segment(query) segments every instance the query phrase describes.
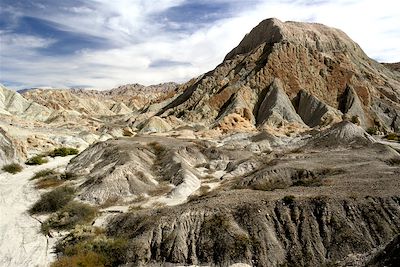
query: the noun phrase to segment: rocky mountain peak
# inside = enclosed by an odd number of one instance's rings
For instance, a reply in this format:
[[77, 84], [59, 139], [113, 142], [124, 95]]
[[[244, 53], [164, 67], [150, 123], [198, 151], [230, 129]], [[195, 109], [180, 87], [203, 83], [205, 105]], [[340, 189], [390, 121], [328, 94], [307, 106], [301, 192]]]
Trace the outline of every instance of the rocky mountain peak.
[[280, 20], [273, 18], [267, 19], [263, 21], [244, 37], [237, 47], [236, 47], [231, 51], [227, 54], [224, 60], [228, 60], [239, 54], [245, 54], [250, 52], [262, 44], [265, 43], [272, 45], [275, 43], [280, 42], [283, 38], [283, 34], [282, 30], [283, 28], [283, 24]]
[[283, 22], [275, 18], [271, 18], [262, 21], [246, 35], [237, 47], [227, 54], [224, 60], [228, 60], [239, 54], [244, 54], [252, 52], [256, 48], [264, 44], [268, 47], [272, 47], [276, 43], [294, 43], [292, 44], [300, 45], [312, 50], [317, 50], [321, 52], [330, 53], [346, 51], [355, 51], [360, 54], [365, 55], [359, 46], [354, 42], [342, 31], [338, 29], [329, 27], [318, 23], [306, 23], [289, 21], [287, 22]]
[[[272, 18], [263, 21], [248, 33], [238, 45], [226, 55], [225, 60], [213, 70], [198, 78], [195, 83], [187, 84], [185, 91], [158, 114], [173, 115], [189, 121], [205, 122], [211, 124], [233, 114], [241, 116], [256, 127], [263, 126], [259, 118], [267, 118], [271, 110], [264, 109], [260, 110], [261, 104], [267, 96], [265, 103], [269, 103], [266, 107], [280, 106], [267, 91], [275, 81], [280, 80], [281, 97], [275, 99], [285, 99], [285, 111], [292, 103], [305, 124], [311, 127], [325, 126], [340, 121], [342, 117], [359, 117], [360, 124], [365, 128], [377, 126], [396, 131], [400, 128], [398, 117], [400, 113], [400, 74], [389, 66], [385, 66], [369, 58], [358, 45], [341, 30], [315, 23], [285, 22]], [[288, 120], [282, 117], [282, 123], [275, 120], [273, 125], [284, 125]]]

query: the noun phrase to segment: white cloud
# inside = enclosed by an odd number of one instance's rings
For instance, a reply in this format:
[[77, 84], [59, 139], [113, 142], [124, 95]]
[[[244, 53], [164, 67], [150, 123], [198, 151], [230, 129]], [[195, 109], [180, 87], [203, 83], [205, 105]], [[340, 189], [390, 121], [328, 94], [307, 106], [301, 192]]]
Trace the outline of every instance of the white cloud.
[[[72, 8], [73, 14], [67, 12], [63, 14], [58, 13], [49, 15], [48, 19], [54, 22], [63, 22], [60, 26], [62, 29], [93, 36], [105, 38], [113, 44], [114, 48], [105, 50], [83, 50], [71, 56], [44, 56], [36, 52], [36, 48], [45, 47], [54, 40], [48, 39], [34, 39], [28, 40], [31, 36], [8, 36], [8, 43], [15, 43], [23, 53], [8, 52], [16, 57], [7, 56], [2, 63], [13, 68], [2, 70], [1, 79], [19, 82], [25, 86], [58, 86], [83, 85], [99, 88], [110, 88], [121, 84], [137, 82], [145, 84], [152, 84], [167, 81], [175, 81], [182, 82], [214, 68], [232, 48], [236, 46], [245, 34], [265, 18], [275, 17], [281, 20], [309, 21], [318, 22], [341, 29], [359, 44], [370, 57], [389, 62], [400, 61], [400, 8], [395, 0], [374, 0], [352, 1], [347, 0], [327, 1], [284, 1], [270, 0], [261, 1], [256, 5], [251, 5], [244, 1], [235, 1], [234, 16], [219, 20], [210, 25], [203, 25], [190, 33], [175, 31], [166, 31], [162, 21], [151, 21], [150, 17], [169, 8], [182, 4], [183, 0], [164, 0], [156, 2], [143, 0], [132, 1], [124, 0], [115, 1], [92, 0], [88, 6]], [[167, 61], [191, 63], [187, 64], [156, 67], [152, 67], [152, 62]], [[168, 22], [170, 26], [176, 22]], [[217, 2], [228, 2], [221, 0]]]

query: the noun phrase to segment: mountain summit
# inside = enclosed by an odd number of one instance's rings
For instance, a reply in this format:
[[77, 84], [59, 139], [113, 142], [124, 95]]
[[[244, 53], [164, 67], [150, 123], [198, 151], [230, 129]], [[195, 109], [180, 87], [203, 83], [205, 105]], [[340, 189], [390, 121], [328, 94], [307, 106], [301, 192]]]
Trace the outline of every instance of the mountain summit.
[[[220, 127], [230, 121], [233, 125], [237, 122], [250, 124], [254, 127], [262, 127], [268, 124], [279, 125], [287, 123], [301, 124], [295, 116], [282, 117], [280, 121], [269, 118], [270, 110], [261, 109], [262, 103], [278, 101], [275, 106], [284, 106], [283, 110], [296, 109], [304, 123], [311, 127], [327, 125], [341, 120], [343, 115], [358, 120], [364, 128], [375, 126], [388, 130], [400, 131], [400, 73], [369, 58], [358, 45], [340, 30], [315, 23], [283, 22], [277, 19], [268, 19], [263, 21], [244, 37], [240, 44], [227, 54], [223, 62], [213, 70], [186, 85], [187, 89], [158, 114], [172, 115], [195, 122], [202, 121]], [[274, 99], [271, 90], [280, 91], [279, 95], [285, 94], [290, 102], [281, 97]]]

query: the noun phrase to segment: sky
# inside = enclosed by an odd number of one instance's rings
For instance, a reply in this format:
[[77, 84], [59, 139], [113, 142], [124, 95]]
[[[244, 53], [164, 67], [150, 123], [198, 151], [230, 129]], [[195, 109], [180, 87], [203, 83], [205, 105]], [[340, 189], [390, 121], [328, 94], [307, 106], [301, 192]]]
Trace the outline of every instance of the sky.
[[76, 0], [0, 0], [0, 83], [12, 89], [39, 87], [65, 88], [70, 87], [108, 89], [130, 83], [139, 83], [147, 85], [171, 81], [184, 82], [216, 67], [228, 52], [237, 45], [244, 36], [263, 19], [274, 17], [284, 21], [318, 22], [341, 29], [357, 42], [370, 57], [381, 62], [400, 62], [400, 5], [397, 0], [292, 0], [249, 0], [245, 1], [233, 0]]

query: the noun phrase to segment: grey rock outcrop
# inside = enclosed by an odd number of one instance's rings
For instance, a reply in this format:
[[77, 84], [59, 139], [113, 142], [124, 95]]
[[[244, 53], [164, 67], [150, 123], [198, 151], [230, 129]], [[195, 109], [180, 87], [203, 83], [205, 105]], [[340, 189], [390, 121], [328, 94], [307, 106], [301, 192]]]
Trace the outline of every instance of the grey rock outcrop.
[[0, 166], [10, 163], [15, 160], [17, 159], [17, 155], [16, 150], [11, 139], [4, 130], [0, 127]]
[[322, 131], [315, 136], [307, 145], [307, 147], [337, 147], [344, 146], [342, 147], [351, 146], [367, 146], [372, 144], [375, 142], [374, 138], [367, 134], [363, 128], [352, 123], [347, 121], [343, 121], [336, 124], [329, 128]]
[[340, 110], [346, 115], [350, 118], [357, 117], [359, 117], [360, 122], [360, 126], [364, 127], [365, 129], [367, 126], [367, 121], [368, 123], [366, 116], [364, 112], [363, 106], [357, 94], [353, 88], [349, 86], [347, 86], [339, 101], [339, 110]]
[[0, 86], [0, 114], [9, 115], [14, 115], [24, 119], [33, 120], [43, 121], [47, 119], [51, 113], [51, 110], [35, 102], [26, 100], [23, 96], [16, 92], [8, 89], [1, 85]]
[[[128, 236], [134, 238], [129, 251], [129, 261], [138, 266], [144, 266], [150, 261], [162, 262], [227, 266], [236, 263], [243, 263], [262, 267], [283, 266], [320, 266], [341, 260], [349, 254], [370, 252], [376, 245], [383, 245], [391, 240], [392, 236], [400, 231], [397, 221], [400, 217], [398, 198], [372, 198], [352, 200], [321, 198], [288, 201], [284, 200], [257, 200], [255, 195], [248, 193], [248, 198], [239, 204], [230, 206], [219, 205], [211, 209], [221, 199], [217, 198], [209, 204], [207, 200], [202, 204], [211, 208], [204, 209], [195, 203], [174, 209], [157, 210], [151, 213], [139, 212], [119, 216], [110, 223], [109, 234], [119, 236]], [[375, 231], [378, 227], [382, 231]]]
[[281, 124], [285, 122], [295, 122], [302, 126], [303, 122], [299, 115], [296, 112], [291, 102], [286, 94], [283, 90], [281, 80], [275, 79], [268, 89], [263, 100], [262, 101], [257, 112], [257, 124], [260, 125], [264, 124], [273, 125], [277, 125]]
[[144, 123], [140, 130], [140, 133], [156, 133], [167, 132], [173, 129], [172, 128], [164, 119], [163, 119], [157, 116], [153, 116], [146, 121]]
[[302, 119], [308, 126], [313, 127], [320, 126], [324, 126], [340, 121], [342, 115], [340, 111], [334, 108], [319, 100], [319, 99], [303, 90], [301, 90], [296, 97], [295, 101], [295, 105], [298, 113]]

